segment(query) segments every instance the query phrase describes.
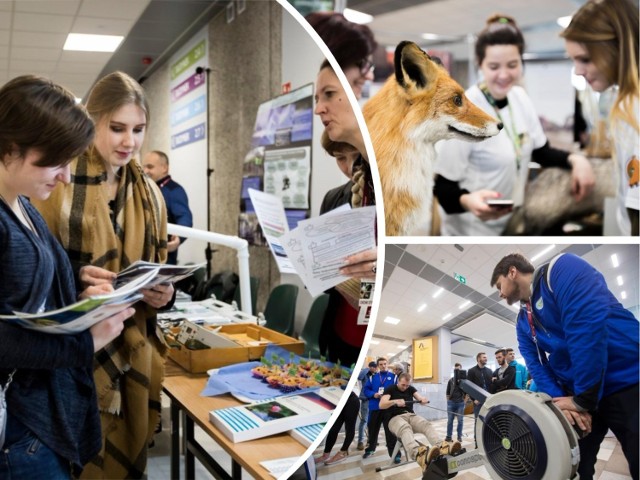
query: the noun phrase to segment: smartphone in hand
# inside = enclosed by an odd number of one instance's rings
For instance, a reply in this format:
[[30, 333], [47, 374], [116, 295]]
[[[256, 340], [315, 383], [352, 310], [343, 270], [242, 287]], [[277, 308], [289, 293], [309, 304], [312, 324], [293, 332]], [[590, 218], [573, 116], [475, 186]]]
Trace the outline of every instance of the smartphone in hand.
[[490, 207], [497, 208], [512, 208], [514, 205], [514, 201], [509, 199], [487, 199], [486, 202]]

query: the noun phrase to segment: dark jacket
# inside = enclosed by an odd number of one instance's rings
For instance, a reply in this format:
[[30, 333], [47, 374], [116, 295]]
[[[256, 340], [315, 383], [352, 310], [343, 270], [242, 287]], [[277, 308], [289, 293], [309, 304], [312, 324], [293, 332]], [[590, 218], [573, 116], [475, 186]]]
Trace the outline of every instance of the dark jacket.
[[451, 378], [447, 385], [446, 392], [446, 396], [449, 397], [448, 400], [453, 402], [460, 403], [464, 402], [464, 397], [465, 395], [458, 383], [455, 382], [455, 378]]
[[320, 210], [320, 214], [323, 214], [340, 206], [346, 204], [350, 204], [351, 201], [353, 181], [349, 181], [339, 187], [333, 188], [326, 193], [322, 202]]
[[[487, 367], [480, 368], [476, 365], [468, 370], [467, 375], [467, 379], [488, 392], [490, 388], [492, 381], [492, 374], [491, 370]], [[471, 394], [470, 397], [473, 400], [477, 400]]]
[[[57, 335], [41, 333], [0, 322], [0, 382], [4, 385], [10, 372], [17, 368], [13, 381], [7, 391], [7, 412], [29, 429], [48, 447], [75, 466], [76, 471], [99, 452], [101, 445], [101, 430], [92, 370], [93, 354], [93, 341], [89, 330], [76, 335]], [[37, 232], [38, 237], [24, 227], [5, 203], [0, 201], [0, 314], [10, 314], [14, 311], [35, 313], [42, 307], [46, 310], [58, 309], [75, 301], [75, 284], [67, 255], [50, 233], [41, 216], [25, 199], [21, 199]]]
[[499, 374], [500, 368], [498, 368], [494, 371], [492, 375], [496, 380], [492, 382], [490, 390], [491, 393], [497, 393], [509, 389], [515, 389], [517, 388], [515, 384], [516, 371], [515, 367], [509, 365], [504, 372], [502, 378], [498, 378]]
[[[189, 227], [193, 226], [192, 212], [190, 211], [187, 194], [182, 186], [167, 176], [157, 182], [164, 198], [167, 209], [167, 219], [168, 223]], [[168, 252], [168, 256], [167, 263], [172, 264], [177, 264], [177, 250], [173, 252]], [[184, 242], [186, 238], [180, 237], [180, 243]]]

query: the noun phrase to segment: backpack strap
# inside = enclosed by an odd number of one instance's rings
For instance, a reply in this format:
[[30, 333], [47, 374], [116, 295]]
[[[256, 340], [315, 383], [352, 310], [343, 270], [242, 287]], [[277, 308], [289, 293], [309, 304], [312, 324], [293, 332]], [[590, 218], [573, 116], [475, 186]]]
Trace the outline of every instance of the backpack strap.
[[550, 279], [551, 271], [553, 267], [559, 258], [565, 254], [563, 252], [555, 257], [548, 263], [548, 267], [546, 270], [546, 276], [545, 276], [548, 289], [553, 293], [553, 290], [550, 283]]
[[550, 262], [544, 264], [539, 267], [534, 271], [532, 284], [533, 286], [537, 285], [539, 280], [543, 277], [545, 281], [547, 287], [553, 294], [553, 290], [550, 283], [550, 279], [551, 271], [553, 267], [557, 261], [564, 253], [562, 253], [552, 258]]

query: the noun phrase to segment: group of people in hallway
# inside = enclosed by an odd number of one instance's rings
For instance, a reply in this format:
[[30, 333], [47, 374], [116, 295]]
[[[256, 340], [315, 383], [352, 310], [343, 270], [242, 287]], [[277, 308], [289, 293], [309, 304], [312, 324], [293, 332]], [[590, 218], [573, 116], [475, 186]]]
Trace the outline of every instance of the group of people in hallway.
[[[401, 464], [402, 453], [397, 443], [398, 438], [411, 461], [416, 461], [424, 471], [432, 461], [440, 456], [443, 446], [451, 455], [461, 450], [461, 441], [453, 441], [449, 438], [442, 442], [429, 421], [414, 412], [413, 403], [424, 405], [429, 403], [428, 399], [422, 396], [415, 387], [411, 385], [412, 378], [402, 363], [392, 364], [392, 371], [388, 370], [388, 360], [380, 356], [376, 361], [372, 361], [359, 373], [360, 389], [359, 399], [355, 394], [351, 393], [344, 410], [332, 427], [326, 439], [323, 454], [314, 459], [317, 464], [331, 465], [344, 461], [349, 455], [348, 449], [355, 437], [355, 428], [359, 410], [360, 425], [357, 450], [364, 450], [363, 459], [374, 456], [377, 447], [380, 428], [384, 429], [387, 449], [395, 464]], [[338, 434], [344, 424], [345, 440], [341, 448], [334, 456], [330, 455]], [[416, 433], [422, 434], [427, 438], [428, 446], [416, 441]], [[365, 447], [363, 440], [366, 427], [368, 441]]]

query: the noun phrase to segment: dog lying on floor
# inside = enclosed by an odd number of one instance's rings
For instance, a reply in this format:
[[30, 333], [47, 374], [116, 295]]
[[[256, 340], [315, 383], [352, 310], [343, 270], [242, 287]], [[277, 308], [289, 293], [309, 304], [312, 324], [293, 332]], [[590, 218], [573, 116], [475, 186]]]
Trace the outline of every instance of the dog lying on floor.
[[411, 235], [419, 224], [431, 224], [433, 177], [433, 172], [436, 155], [434, 146], [437, 141], [455, 138], [471, 141], [480, 141], [498, 134], [503, 125], [466, 99], [463, 88], [449, 76], [448, 72], [434, 59], [412, 42], [404, 41], [396, 47], [394, 60], [395, 72], [386, 82], [380, 91], [365, 104], [363, 113], [372, 141], [381, 181], [385, 215], [385, 229], [387, 235]]

